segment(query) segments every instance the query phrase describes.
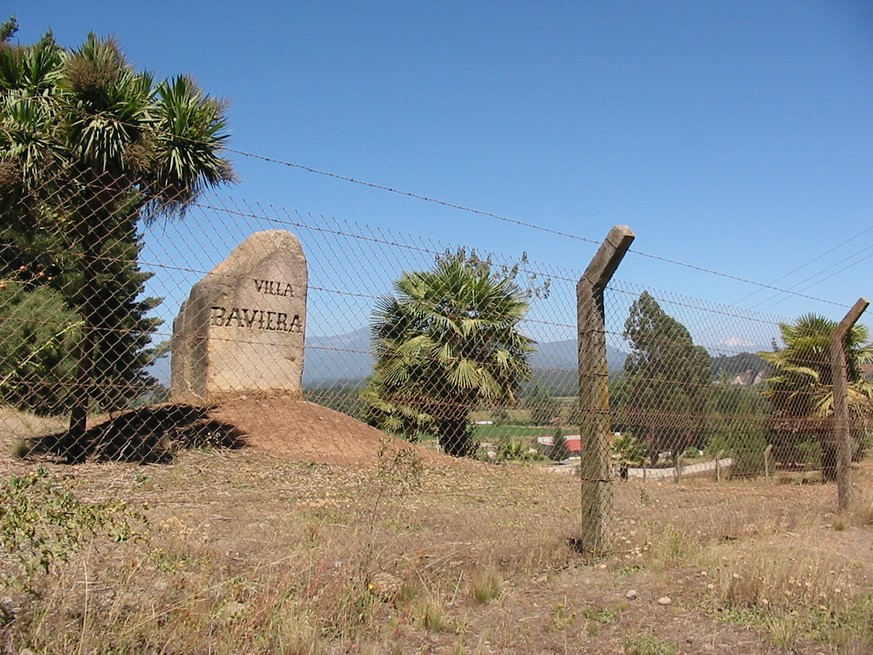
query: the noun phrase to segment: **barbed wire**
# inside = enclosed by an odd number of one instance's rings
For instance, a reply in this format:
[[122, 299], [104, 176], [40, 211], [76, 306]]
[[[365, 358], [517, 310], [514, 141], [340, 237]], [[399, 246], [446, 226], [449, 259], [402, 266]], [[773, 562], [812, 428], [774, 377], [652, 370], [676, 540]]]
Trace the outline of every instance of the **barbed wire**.
[[[398, 195], [452, 209], [490, 218], [530, 229], [599, 246], [600, 241], [569, 232], [548, 227], [486, 210], [482, 210], [421, 194], [363, 180], [303, 164], [231, 148], [226, 148], [228, 152], [274, 164], [296, 169], [309, 173]], [[746, 278], [636, 249], [632, 247], [628, 252], [642, 257], [742, 283], [840, 307], [848, 307], [848, 305], [759, 282]]]
[[[602, 241], [562, 230], [557, 229], [490, 211], [475, 208], [411, 191], [369, 181], [300, 163], [225, 146], [223, 152], [235, 154], [240, 156], [306, 172], [312, 174], [396, 195], [479, 216], [485, 217], [537, 231], [598, 246]], [[776, 286], [771, 283], [762, 283], [748, 278], [637, 249], [632, 247], [628, 252], [641, 257], [756, 287], [760, 290], [769, 290], [846, 309], [851, 305]], [[39, 96], [34, 97], [20, 96], [17, 100], [38, 99]]]

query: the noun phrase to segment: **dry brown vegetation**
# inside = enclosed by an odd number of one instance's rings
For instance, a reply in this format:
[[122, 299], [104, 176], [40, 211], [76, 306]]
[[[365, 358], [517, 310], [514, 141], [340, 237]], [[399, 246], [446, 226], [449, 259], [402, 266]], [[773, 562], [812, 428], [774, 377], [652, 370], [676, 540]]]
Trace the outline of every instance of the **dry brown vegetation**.
[[[22, 610], [6, 627], [8, 653], [188, 653], [865, 653], [873, 651], [873, 550], [871, 544], [873, 466], [864, 461], [856, 471], [859, 494], [856, 513], [836, 517], [833, 486], [685, 479], [682, 484], [629, 481], [614, 484], [613, 550], [602, 559], [590, 562], [567, 546], [579, 529], [579, 480], [538, 465], [498, 465], [451, 460], [388, 440], [325, 430], [321, 452], [337, 452], [332, 462], [292, 456], [293, 440], [265, 430], [247, 448], [186, 451], [169, 464], [87, 463], [74, 466], [49, 464], [50, 476], [85, 501], [123, 498], [146, 513], [140, 539], [115, 544], [98, 537], [47, 574], [33, 578], [31, 592], [17, 587], [5, 591]], [[0, 464], [4, 477], [23, 474], [37, 465], [8, 455], [16, 438], [57, 428], [53, 424], [6, 411], [0, 418], [4, 450]], [[312, 421], [344, 422], [310, 407]]]

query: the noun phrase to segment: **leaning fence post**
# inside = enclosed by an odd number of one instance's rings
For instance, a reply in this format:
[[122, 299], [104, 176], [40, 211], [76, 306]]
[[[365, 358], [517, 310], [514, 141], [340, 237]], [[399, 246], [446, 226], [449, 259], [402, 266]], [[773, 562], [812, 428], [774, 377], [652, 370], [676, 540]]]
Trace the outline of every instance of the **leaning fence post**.
[[577, 306], [579, 398], [582, 421], [580, 428], [581, 446], [580, 473], [581, 477], [582, 531], [580, 545], [587, 552], [598, 552], [604, 548], [604, 522], [609, 503], [607, 484], [610, 480], [610, 424], [604, 304], [604, 290], [634, 239], [633, 231], [628, 226], [615, 226], [610, 231], [577, 284]]
[[852, 449], [849, 419], [848, 394], [848, 375], [845, 351], [846, 336], [870, 303], [862, 297], [852, 307], [831, 335], [830, 343], [831, 369], [833, 384], [833, 404], [834, 410], [832, 438], [836, 440], [836, 467], [838, 498], [838, 511], [845, 511], [851, 503], [852, 495], [851, 463]]

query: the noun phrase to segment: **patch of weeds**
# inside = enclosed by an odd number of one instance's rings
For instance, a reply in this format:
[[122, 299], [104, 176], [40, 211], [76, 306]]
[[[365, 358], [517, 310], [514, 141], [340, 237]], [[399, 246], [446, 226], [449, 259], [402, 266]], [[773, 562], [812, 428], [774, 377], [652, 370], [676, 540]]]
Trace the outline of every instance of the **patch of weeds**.
[[569, 609], [566, 605], [566, 601], [556, 605], [552, 615], [552, 627], [556, 630], [562, 630], [572, 625], [575, 621], [577, 616], [576, 612]]
[[762, 618], [763, 627], [767, 635], [768, 641], [777, 648], [784, 651], [793, 651], [800, 643], [802, 639], [802, 631], [795, 615], [781, 613], [777, 615], [771, 615]]
[[500, 597], [502, 592], [501, 579], [498, 572], [495, 568], [488, 566], [477, 575], [473, 581], [472, 594], [475, 601], [480, 605], [484, 605]]
[[157, 547], [148, 554], [148, 562], [154, 566], [159, 571], [167, 573], [182, 570], [191, 563], [191, 559], [186, 555], [179, 553], [174, 553]]
[[601, 626], [605, 626], [617, 621], [621, 614], [620, 610], [607, 607], [595, 607], [584, 610], [582, 614], [586, 621], [586, 632], [589, 637], [595, 637]]
[[640, 503], [645, 506], [651, 505], [653, 502], [652, 496], [649, 491], [642, 487], [640, 487], [639, 492], [640, 499]]
[[836, 519], [833, 524], [833, 529], [838, 532], [845, 531], [846, 527], [846, 522], [842, 519]]
[[633, 563], [631, 564], [626, 564], [621, 566], [616, 569], [616, 573], [620, 575], [631, 575], [639, 572], [645, 569], [645, 565], [638, 563]]
[[103, 535], [116, 542], [122, 542], [136, 536], [134, 524], [145, 524], [145, 516], [119, 499], [92, 503], [79, 500], [75, 495], [58, 487], [46, 468], [41, 467], [35, 471], [19, 476], [13, 476], [0, 482], [0, 548], [14, 558], [20, 573], [4, 583], [31, 589], [38, 573], [45, 574], [59, 562], [66, 562], [72, 554], [81, 550], [92, 538]]
[[697, 544], [688, 539], [685, 534], [674, 528], [669, 528], [659, 536], [653, 539], [652, 550], [652, 556], [654, 560], [665, 566], [681, 563], [689, 563], [698, 552]]
[[583, 615], [587, 620], [595, 622], [602, 625], [607, 625], [613, 623], [620, 617], [621, 613], [617, 608], [601, 607], [597, 607], [595, 608], [589, 608], [583, 611]]
[[306, 523], [304, 532], [306, 543], [311, 547], [315, 547], [321, 544], [323, 537], [319, 525], [315, 523]]
[[345, 623], [352, 625], [362, 625], [368, 622], [372, 615], [374, 608], [378, 601], [369, 585], [356, 581], [352, 581], [346, 587], [346, 592], [341, 604], [340, 615], [346, 619]]
[[788, 556], [772, 559], [762, 556], [757, 560], [744, 559], [740, 562], [724, 565], [719, 570], [719, 584], [715, 591], [716, 613], [721, 618], [765, 633], [773, 645], [788, 650], [808, 641], [839, 648], [849, 645], [863, 644], [862, 650], [873, 648], [873, 599], [868, 594], [856, 595], [852, 571], [812, 556]]
[[626, 655], [678, 655], [679, 650], [677, 645], [675, 644], [650, 635], [640, 634], [633, 634], [625, 637], [623, 641], [623, 648]]
[[422, 625], [427, 630], [433, 632], [442, 632], [448, 628], [448, 621], [443, 608], [435, 599], [429, 598], [420, 606], [418, 615]]
[[417, 576], [408, 575], [403, 579], [394, 599], [395, 603], [399, 605], [409, 603], [419, 595], [422, 586], [420, 581]]
[[841, 609], [828, 608], [824, 606], [800, 607], [790, 610], [779, 608], [775, 609], [758, 606], [728, 609], [719, 613], [719, 619], [744, 626], [763, 634], [770, 643], [781, 650], [792, 651], [807, 642], [813, 642], [839, 649], [842, 652], [870, 652], [873, 647], [873, 601], [869, 597], [857, 600], [849, 606]]
[[380, 441], [380, 448], [378, 454], [378, 471], [377, 476], [378, 480], [396, 492], [404, 493], [414, 491], [420, 488], [423, 471], [423, 466], [420, 454], [414, 449], [409, 447], [393, 448], [393, 441], [383, 437]]

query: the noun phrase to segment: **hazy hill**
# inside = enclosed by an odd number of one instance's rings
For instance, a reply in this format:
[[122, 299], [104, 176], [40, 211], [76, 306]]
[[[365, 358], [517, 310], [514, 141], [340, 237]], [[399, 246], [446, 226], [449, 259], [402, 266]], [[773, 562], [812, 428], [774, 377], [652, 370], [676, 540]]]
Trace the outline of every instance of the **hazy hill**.
[[[556, 342], [540, 343], [536, 345], [537, 350], [531, 356], [530, 361], [533, 369], [552, 369], [577, 371], [578, 367], [577, 345], [575, 340], [565, 340]], [[607, 366], [610, 372], [621, 371], [628, 354], [607, 344]]]
[[731, 356], [720, 355], [711, 359], [711, 371], [714, 380], [718, 380], [723, 376], [727, 377], [728, 383], [749, 386], [747, 385], [760, 384], [766, 378], [769, 372], [769, 365], [755, 353], [744, 352]]
[[351, 380], [365, 378], [371, 374], [374, 361], [370, 351], [370, 327], [364, 327], [349, 333], [332, 336], [307, 336], [304, 362], [303, 385], [320, 384], [333, 380]]
[[[305, 387], [320, 386], [337, 381], [361, 381], [372, 373], [373, 358], [370, 352], [370, 331], [367, 326], [345, 334], [332, 336], [307, 336], [303, 380]], [[542, 386], [556, 389], [576, 385], [577, 355], [576, 343], [572, 340], [538, 343], [530, 361], [535, 373], [534, 380]], [[720, 355], [711, 359], [712, 379], [717, 380], [725, 373], [730, 383], [747, 385], [760, 382], [768, 371], [767, 364], [755, 353], [741, 353], [733, 356]], [[162, 357], [147, 369], [160, 383], [169, 386], [170, 376], [170, 357]], [[607, 346], [607, 358], [608, 368], [611, 373], [621, 372], [628, 354], [611, 346]]]
[[[372, 373], [373, 359], [370, 353], [370, 329], [365, 327], [343, 335], [307, 337], [303, 379], [305, 385], [320, 384], [334, 380], [347, 380], [363, 378]], [[548, 377], [547, 371], [571, 371], [575, 374], [577, 367], [577, 349], [575, 341], [568, 340], [555, 342], [537, 344], [537, 350], [531, 356], [532, 368], [544, 370], [539, 376]], [[608, 345], [607, 350], [608, 368], [612, 371], [622, 370], [627, 354]]]
[[[368, 326], [348, 333], [332, 336], [307, 336], [304, 365], [303, 382], [307, 387], [342, 380], [359, 380], [371, 375], [374, 361], [370, 351], [370, 331]], [[538, 379], [561, 378], [571, 375], [568, 379], [575, 379], [577, 367], [577, 354], [575, 341], [570, 340], [537, 344], [537, 350], [531, 355], [531, 363]], [[170, 357], [166, 356], [156, 361], [148, 370], [160, 383], [168, 386], [170, 379]], [[607, 350], [608, 367], [611, 372], [620, 371], [628, 354], [608, 345]]]

